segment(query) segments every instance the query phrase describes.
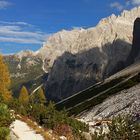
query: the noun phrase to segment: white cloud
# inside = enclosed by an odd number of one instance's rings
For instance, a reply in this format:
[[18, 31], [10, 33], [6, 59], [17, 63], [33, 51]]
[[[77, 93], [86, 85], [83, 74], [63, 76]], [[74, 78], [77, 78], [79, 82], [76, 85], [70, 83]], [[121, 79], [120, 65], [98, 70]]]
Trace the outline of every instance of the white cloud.
[[131, 4], [132, 2], [132, 4], [137, 6], [140, 5], [140, 0], [132, 0]]
[[117, 10], [121, 11], [125, 9], [129, 8], [129, 6], [133, 6], [132, 7], [136, 6], [140, 6], [140, 0], [126, 0], [125, 3], [122, 4], [116, 1], [112, 3], [110, 3], [110, 7], [112, 8], [116, 8]]
[[120, 11], [124, 9], [124, 6], [118, 2], [114, 2], [110, 4], [111, 9], [112, 8], [115, 8]]
[[43, 38], [44, 34], [45, 33], [40, 32], [26, 31], [22, 31], [21, 27], [17, 26], [0, 26], [0, 36], [9, 36], [24, 37], [30, 37], [39, 38], [37, 39], [41, 38], [39, 39]]
[[[45, 33], [37, 30], [36, 28], [33, 28], [34, 26], [30, 26], [32, 25], [24, 22], [8, 22], [0, 21], [0, 41], [3, 42], [12, 42], [26, 44], [42, 44], [45, 40], [46, 42], [46, 40], [48, 36], [49, 35]], [[5, 24], [5, 25], [2, 24], [6, 23]], [[33, 27], [31, 28], [29, 27]]]
[[31, 38], [32, 39], [20, 38], [4, 37], [1, 37], [0, 35], [0, 41], [3, 42], [11, 42], [23, 44], [42, 44], [42, 42], [38, 40]]
[[7, 1], [3, 0], [0, 0], [0, 9], [5, 9], [11, 5], [11, 3]]
[[12, 22], [0, 21], [0, 25], [1, 24], [14, 25], [20, 25], [29, 26], [33, 26], [31, 24], [24, 22]]

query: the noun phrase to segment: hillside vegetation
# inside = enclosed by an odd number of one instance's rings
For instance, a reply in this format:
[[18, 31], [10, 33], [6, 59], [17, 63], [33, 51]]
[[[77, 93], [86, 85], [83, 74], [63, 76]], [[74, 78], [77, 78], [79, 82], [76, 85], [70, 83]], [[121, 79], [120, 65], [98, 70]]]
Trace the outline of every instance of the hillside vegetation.
[[11, 80], [10, 82], [10, 77], [7, 66], [4, 64], [2, 56], [0, 54], [0, 140], [8, 140], [10, 132], [10, 131], [9, 127], [13, 120], [13, 119], [7, 105], [5, 104], [8, 103], [11, 99], [12, 101], [12, 96], [10, 90], [9, 91]]

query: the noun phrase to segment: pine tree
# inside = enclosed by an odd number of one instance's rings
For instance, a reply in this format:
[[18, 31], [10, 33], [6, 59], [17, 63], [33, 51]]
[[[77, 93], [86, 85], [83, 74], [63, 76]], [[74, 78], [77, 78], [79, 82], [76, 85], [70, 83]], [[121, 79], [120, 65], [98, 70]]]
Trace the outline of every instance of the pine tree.
[[35, 92], [34, 98], [34, 102], [37, 103], [42, 104], [46, 103], [46, 98], [44, 94], [44, 92], [42, 88], [39, 88], [37, 92], [36, 94]]
[[20, 93], [19, 98], [20, 103], [24, 104], [28, 104], [29, 102], [29, 95], [27, 90], [25, 86], [24, 85], [21, 89]]
[[9, 101], [12, 97], [12, 95], [9, 89], [10, 87], [11, 82], [10, 78], [10, 74], [9, 73], [8, 68], [4, 62], [3, 59], [2, 55], [0, 55], [0, 95], [1, 99], [4, 99], [4, 101]]

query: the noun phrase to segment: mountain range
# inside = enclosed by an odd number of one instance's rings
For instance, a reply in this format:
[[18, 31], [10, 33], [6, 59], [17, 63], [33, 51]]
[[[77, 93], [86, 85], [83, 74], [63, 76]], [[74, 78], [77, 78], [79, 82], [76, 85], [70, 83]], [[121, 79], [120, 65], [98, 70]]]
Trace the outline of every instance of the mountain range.
[[[98, 82], [102, 81], [112, 75], [130, 65], [138, 61], [140, 56], [139, 51], [139, 46], [140, 42], [138, 36], [140, 32], [140, 25], [139, 27], [140, 19], [136, 17], [140, 16], [140, 6], [129, 11], [123, 11], [121, 15], [117, 16], [113, 14], [109, 17], [103, 19], [98, 23], [96, 27], [92, 27], [87, 29], [80, 28], [69, 31], [63, 30], [50, 36], [44, 44], [42, 48], [35, 52], [29, 51], [25, 51], [12, 55], [8, 55], [4, 56], [5, 61], [8, 65], [10, 71], [12, 82], [12, 87], [14, 94], [17, 95], [22, 85], [28, 85], [28, 89], [30, 93], [40, 86], [44, 87], [47, 98], [52, 100], [59, 101], [72, 95]], [[133, 25], [134, 27], [134, 33], [133, 30]], [[136, 18], [138, 19], [135, 21]]]

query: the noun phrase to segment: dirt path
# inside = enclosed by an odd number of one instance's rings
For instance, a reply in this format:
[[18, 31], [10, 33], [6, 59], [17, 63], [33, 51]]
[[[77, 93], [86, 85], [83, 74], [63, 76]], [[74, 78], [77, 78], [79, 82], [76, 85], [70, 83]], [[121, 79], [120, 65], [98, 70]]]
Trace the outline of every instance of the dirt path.
[[29, 127], [26, 123], [19, 120], [15, 120], [12, 125], [11, 128], [13, 132], [18, 138], [18, 140], [44, 140], [44, 139], [40, 134], [36, 134], [35, 131], [30, 128]]

